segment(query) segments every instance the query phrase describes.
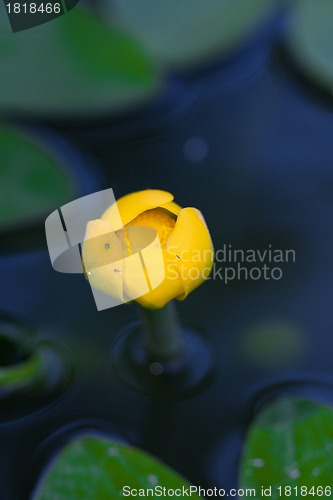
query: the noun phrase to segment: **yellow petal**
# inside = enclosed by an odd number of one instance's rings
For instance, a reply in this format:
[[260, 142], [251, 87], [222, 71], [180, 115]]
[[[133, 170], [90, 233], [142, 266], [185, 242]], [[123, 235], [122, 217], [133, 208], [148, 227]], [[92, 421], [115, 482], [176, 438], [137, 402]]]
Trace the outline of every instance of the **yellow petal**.
[[[146, 294], [136, 299], [137, 303], [146, 308], [154, 309], [161, 308], [173, 299], [183, 295], [184, 293], [184, 287], [179, 275], [177, 266], [169, 261], [167, 252], [164, 249], [163, 254], [165, 277], [161, 284]], [[126, 290], [126, 284], [125, 286], [125, 292]]]
[[95, 268], [87, 272], [87, 277], [89, 282], [92, 287], [119, 301], [124, 303], [131, 300], [124, 297], [123, 288], [123, 260]]
[[173, 201], [169, 202], [162, 205], [160, 207], [165, 209], [177, 216], [178, 216], [182, 208], [178, 204]]
[[110, 225], [99, 219], [88, 222], [87, 226], [85, 240], [82, 249], [82, 259], [88, 281], [95, 288], [123, 302], [123, 280], [122, 276], [125, 251], [124, 246], [114, 232], [110, 230]]
[[109, 263], [118, 261], [124, 257], [124, 248], [120, 241], [110, 227], [111, 226], [100, 219], [98, 219], [88, 222], [84, 241], [82, 249], [82, 261], [83, 259], [85, 269], [89, 270]]
[[176, 264], [184, 287], [185, 293], [181, 298], [185, 298], [188, 294], [203, 282], [210, 275], [214, 257], [214, 251], [209, 232], [204, 219], [200, 211], [194, 208], [183, 208], [180, 212], [173, 231], [169, 237], [167, 248], [170, 256], [170, 260]]
[[119, 213], [124, 226], [146, 210], [153, 209], [166, 204], [172, 202], [173, 198], [172, 194], [168, 192], [160, 190], [143, 190], [126, 195], [119, 199], [104, 212], [101, 218], [106, 222], [112, 225], [113, 229], [117, 230], [121, 228], [121, 223], [119, 226]]
[[157, 233], [154, 229], [148, 227], [134, 226], [127, 226], [126, 232], [130, 252], [130, 256], [124, 260], [124, 270], [123, 274], [125, 295], [130, 299], [133, 300], [147, 294], [152, 288], [156, 288], [165, 278], [163, 254]]

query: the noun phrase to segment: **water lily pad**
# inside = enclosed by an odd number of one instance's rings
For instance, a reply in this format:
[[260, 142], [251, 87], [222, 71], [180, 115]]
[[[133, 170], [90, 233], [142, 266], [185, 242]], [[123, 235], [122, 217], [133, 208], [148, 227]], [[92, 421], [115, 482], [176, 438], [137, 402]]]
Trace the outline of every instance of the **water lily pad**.
[[28, 220], [34, 220], [39, 217], [47, 215], [49, 211], [70, 200], [74, 190], [70, 180], [65, 171], [47, 151], [43, 149], [35, 142], [23, 134], [0, 124], [0, 228], [9, 228], [18, 223]]
[[8, 19], [0, 14], [0, 109], [6, 112], [39, 115], [46, 117], [52, 117], [117, 111], [150, 96], [157, 88], [158, 76], [151, 58], [137, 40], [119, 27], [108, 25], [92, 13], [75, 8], [65, 15], [48, 23], [14, 34], [10, 31]]
[[[305, 487], [315, 493], [311, 498], [317, 498], [317, 492], [322, 488], [332, 485], [333, 455], [333, 408], [304, 399], [293, 397], [286, 397], [277, 400], [267, 406], [259, 415], [250, 428], [246, 440], [240, 471], [240, 487], [245, 488], [253, 488], [257, 491], [255, 498], [264, 498], [260, 493], [262, 487], [266, 489], [271, 487], [271, 494], [270, 498], [274, 499], [290, 497], [295, 498], [301, 495], [301, 486]], [[291, 486], [291, 496], [287, 492]], [[307, 498], [312, 496], [308, 493]]]
[[142, 0], [138, 1], [128, 0], [116, 0], [112, 2], [104, 0], [104, 10], [110, 12], [110, 19], [116, 16], [135, 33], [157, 58], [160, 62], [173, 65], [187, 65], [228, 50], [235, 45], [243, 41], [248, 35], [264, 18], [276, 3], [276, 0], [204, 0]]
[[[189, 483], [165, 466], [144, 452], [112, 440], [91, 435], [74, 438], [66, 447], [62, 449], [40, 481], [33, 496], [33, 500], [49, 500], [54, 497], [60, 500], [93, 499], [111, 499], [122, 498], [123, 488], [136, 490], [137, 495], [140, 495], [139, 490], [166, 488], [175, 489], [190, 488]], [[192, 498], [199, 500], [199, 496], [193, 493]], [[158, 494], [150, 494], [150, 498], [157, 498]]]
[[293, 21], [290, 25], [290, 28], [287, 40], [289, 49], [297, 64], [304, 72], [318, 84], [323, 86], [331, 92], [333, 87], [333, 2], [330, 0], [303, 0], [297, 2], [293, 14]]

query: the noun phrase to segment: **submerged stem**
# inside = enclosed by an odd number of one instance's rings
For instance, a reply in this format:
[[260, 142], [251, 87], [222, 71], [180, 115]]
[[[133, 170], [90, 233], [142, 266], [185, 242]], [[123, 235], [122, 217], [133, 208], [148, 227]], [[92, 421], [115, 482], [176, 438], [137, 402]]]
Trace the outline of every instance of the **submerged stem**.
[[170, 302], [161, 309], [152, 309], [140, 308], [143, 321], [143, 325], [142, 329], [144, 338], [144, 343], [147, 354], [153, 361], [173, 361], [179, 358], [183, 352], [183, 347], [182, 330], [174, 303]]

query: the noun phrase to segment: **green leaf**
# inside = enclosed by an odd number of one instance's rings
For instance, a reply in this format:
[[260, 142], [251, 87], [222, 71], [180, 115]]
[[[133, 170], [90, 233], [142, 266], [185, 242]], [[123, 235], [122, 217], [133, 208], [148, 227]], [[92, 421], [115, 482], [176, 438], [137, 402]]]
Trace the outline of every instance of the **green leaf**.
[[262, 21], [269, 11], [276, 4], [276, 0], [167, 0], [142, 0], [138, 1], [128, 0], [104, 0], [104, 7], [111, 19], [115, 16], [138, 36], [160, 62], [173, 65], [188, 65], [228, 50], [244, 40], [251, 31]]
[[333, 82], [333, 2], [330, 0], [302, 0], [297, 2], [294, 10], [293, 21], [290, 25], [290, 29], [288, 37], [288, 46], [290, 51], [300, 68], [319, 84], [325, 86], [331, 93]]
[[7, 226], [38, 217], [47, 215], [49, 211], [70, 200], [73, 191], [73, 187], [65, 171], [48, 153], [27, 137], [13, 129], [0, 125], [0, 227]]
[[[190, 485], [181, 477], [144, 452], [112, 440], [91, 435], [87, 435], [73, 440], [59, 453], [54, 462], [41, 480], [34, 495], [32, 500], [49, 500], [54, 497], [59, 500], [94, 499], [116, 499], [122, 497], [122, 490], [124, 486], [137, 490], [144, 489], [152, 489], [159, 486], [167, 489], [186, 488]], [[191, 498], [200, 499], [194, 493]], [[157, 494], [149, 496], [157, 499]]]
[[90, 113], [108, 113], [138, 102], [155, 92], [158, 85], [158, 76], [152, 60], [145, 49], [131, 36], [119, 27], [106, 25], [102, 19], [98, 19], [94, 14], [76, 8], [65, 15], [43, 25], [14, 34], [2, 29], [8, 21], [4, 15], [0, 22], [0, 109], [7, 111], [52, 117], [72, 115], [86, 115]]
[[272, 487], [271, 500], [287, 497], [283, 494], [279, 495], [278, 487], [298, 487], [298, 494], [292, 493], [291, 498], [301, 495], [300, 486], [306, 486], [308, 489], [332, 485], [333, 455], [333, 411], [330, 407], [307, 400], [294, 397], [286, 397], [277, 400], [267, 406], [259, 415], [250, 428], [246, 440], [240, 470], [240, 487], [245, 488], [255, 488], [257, 494], [254, 498], [263, 498], [260, 494], [261, 487], [267, 488]]

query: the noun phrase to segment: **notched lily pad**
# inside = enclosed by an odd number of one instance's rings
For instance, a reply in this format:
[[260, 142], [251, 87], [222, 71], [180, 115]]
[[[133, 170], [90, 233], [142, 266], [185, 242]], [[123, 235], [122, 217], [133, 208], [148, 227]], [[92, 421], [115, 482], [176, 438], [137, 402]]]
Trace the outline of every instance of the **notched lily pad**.
[[333, 409], [327, 406], [295, 397], [286, 397], [277, 400], [267, 406], [259, 415], [250, 428], [246, 440], [240, 470], [240, 487], [245, 488], [253, 488], [257, 491], [255, 498], [262, 498], [260, 492], [262, 488], [271, 488], [271, 499], [285, 498], [284, 487], [291, 488], [291, 497], [300, 496], [301, 487], [305, 487], [315, 493], [323, 488], [332, 486], [333, 454]]
[[[31, 500], [49, 500], [54, 497], [59, 500], [94, 499], [116, 499], [125, 496], [129, 496], [129, 491], [134, 489], [139, 496], [139, 490], [152, 490], [165, 487], [166, 489], [187, 488], [191, 487], [184, 479], [162, 464], [144, 452], [112, 440], [91, 435], [88, 435], [74, 439], [64, 448], [60, 452], [42, 478]], [[150, 494], [150, 498], [157, 498], [162, 495]], [[199, 500], [199, 496], [193, 494], [192, 498]]]

